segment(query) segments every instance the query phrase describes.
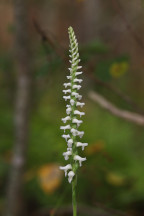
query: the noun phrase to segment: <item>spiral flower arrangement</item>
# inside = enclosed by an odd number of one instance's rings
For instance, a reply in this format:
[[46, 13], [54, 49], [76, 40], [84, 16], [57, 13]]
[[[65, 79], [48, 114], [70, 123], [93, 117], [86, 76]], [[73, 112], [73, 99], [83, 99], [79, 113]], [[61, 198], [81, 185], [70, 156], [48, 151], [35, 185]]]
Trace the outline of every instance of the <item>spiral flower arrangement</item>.
[[[89, 144], [85, 143], [79, 142], [78, 138], [82, 138], [84, 134], [84, 131], [79, 131], [78, 129], [82, 122], [84, 122], [78, 117], [82, 118], [80, 117], [86, 114], [85, 113], [78, 110], [79, 106], [81, 108], [86, 104], [82, 102], [79, 101], [83, 98], [82, 97], [78, 92], [80, 90], [82, 81], [79, 77], [83, 72], [79, 70], [83, 67], [79, 66], [80, 58], [79, 60], [78, 43], [75, 34], [72, 27], [69, 27], [68, 30], [70, 42], [70, 56], [69, 54], [71, 67], [69, 68], [70, 74], [71, 75], [67, 76], [68, 82], [64, 84], [65, 90], [63, 90], [64, 94], [65, 94], [63, 97], [65, 101], [69, 101], [69, 102], [66, 106], [66, 112], [67, 116], [64, 118], [62, 118], [63, 123], [67, 123], [66, 124], [65, 126], [61, 126], [60, 129], [64, 130], [64, 134], [61, 136], [66, 140], [67, 144], [67, 151], [63, 153], [65, 160], [69, 160], [69, 162], [66, 166], [62, 167], [61, 165], [60, 169], [65, 171], [65, 176], [69, 175], [68, 176], [68, 180], [70, 184], [72, 181], [73, 195], [73, 205], [74, 209], [73, 210], [75, 216], [76, 214], [76, 203], [75, 196], [76, 176], [77, 170], [79, 166], [82, 166], [82, 162], [86, 160], [86, 158], [84, 157], [79, 156], [78, 153], [79, 148], [85, 149], [84, 148]], [[65, 134], [66, 130], [67, 131], [69, 132]]]

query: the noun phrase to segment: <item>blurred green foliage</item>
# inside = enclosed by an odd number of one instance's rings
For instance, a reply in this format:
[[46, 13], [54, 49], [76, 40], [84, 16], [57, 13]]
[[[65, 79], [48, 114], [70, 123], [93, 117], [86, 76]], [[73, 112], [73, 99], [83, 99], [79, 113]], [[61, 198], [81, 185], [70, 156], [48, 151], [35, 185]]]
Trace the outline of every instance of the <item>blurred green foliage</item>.
[[[108, 207], [125, 209], [131, 203], [135, 201], [144, 199], [144, 176], [142, 164], [144, 163], [144, 159], [143, 155], [144, 149], [143, 143], [144, 139], [142, 128], [140, 128], [115, 117], [95, 105], [87, 96], [87, 92], [91, 89], [91, 85], [83, 85], [83, 97], [86, 104], [84, 110], [86, 114], [81, 130], [85, 130], [85, 134], [83, 141], [89, 143], [88, 150], [83, 153], [87, 155], [87, 160], [83, 167], [79, 170], [78, 183], [78, 202], [83, 202], [94, 206], [98, 202], [104, 203]], [[35, 83], [36, 87], [35, 96], [35, 103], [33, 104], [32, 115], [30, 126], [30, 135], [28, 157], [26, 173], [32, 173], [29, 178], [25, 181], [25, 195], [28, 206], [36, 204], [37, 208], [51, 206], [55, 207], [59, 205], [71, 203], [71, 186], [64, 177], [61, 184], [52, 194], [46, 193], [41, 187], [38, 177], [37, 171], [44, 165], [52, 163], [65, 164], [62, 154], [66, 147], [66, 142], [61, 138], [62, 133], [59, 128], [61, 124], [61, 118], [65, 116], [65, 104], [62, 98], [62, 87], [68, 73], [61, 60], [49, 46], [45, 51], [44, 47], [37, 47], [35, 67]], [[6, 186], [5, 179], [7, 179], [12, 151], [12, 144], [14, 143], [13, 126], [13, 102], [9, 103], [7, 99], [5, 103], [5, 93], [9, 89], [9, 85], [3, 86], [3, 82], [7, 83], [8, 76], [3, 76], [3, 73], [10, 72], [13, 65], [9, 53], [7, 56], [3, 56], [0, 61], [1, 69], [0, 73], [1, 87], [0, 96], [1, 96], [0, 119], [1, 142], [0, 149], [0, 191]], [[109, 81], [113, 78], [110, 69], [113, 64], [120, 64], [122, 63], [129, 64], [129, 58], [126, 56], [120, 56], [105, 60], [105, 56], [111, 51], [102, 43], [95, 41], [85, 46], [81, 47], [82, 59], [86, 64], [91, 58], [103, 55], [102, 60], [97, 59], [94, 67], [96, 76], [103, 81]], [[122, 76], [128, 69], [128, 67], [122, 68]], [[0, 202], [4, 200], [4, 192], [1, 193]], [[15, 88], [15, 83], [13, 83], [13, 91]], [[84, 81], [88, 78], [84, 76]]]
[[98, 40], [93, 40], [95, 41], [92, 41], [86, 44], [80, 46], [80, 55], [83, 62], [86, 63], [94, 56], [101, 55], [108, 53], [109, 50], [107, 46], [102, 42]]

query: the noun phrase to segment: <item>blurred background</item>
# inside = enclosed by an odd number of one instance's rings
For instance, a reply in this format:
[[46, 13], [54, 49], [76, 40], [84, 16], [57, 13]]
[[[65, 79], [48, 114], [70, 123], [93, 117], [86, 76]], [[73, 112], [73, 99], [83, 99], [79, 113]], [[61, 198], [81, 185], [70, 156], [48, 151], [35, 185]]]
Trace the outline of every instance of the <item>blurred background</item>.
[[81, 91], [85, 105], [84, 109], [85, 115], [81, 129], [86, 132], [81, 141], [90, 143], [83, 153], [88, 159], [79, 170], [77, 188], [77, 200], [79, 208], [79, 216], [140, 216], [144, 215], [144, 172], [143, 168], [144, 162], [144, 81], [144, 0], [128, 0], [46, 0], [0, 0], [0, 125], [0, 215], [7, 216], [50, 216], [59, 215], [63, 216], [72, 215], [71, 204], [71, 187], [64, 175], [59, 169], [59, 165], [66, 165], [62, 154], [66, 148], [65, 140], [61, 137], [62, 133], [59, 128], [62, 124], [61, 118], [65, 116], [65, 103], [62, 97], [63, 84], [68, 74], [68, 50], [69, 42], [67, 30], [69, 26], [73, 27], [78, 38], [81, 61], [83, 68], [83, 86]]

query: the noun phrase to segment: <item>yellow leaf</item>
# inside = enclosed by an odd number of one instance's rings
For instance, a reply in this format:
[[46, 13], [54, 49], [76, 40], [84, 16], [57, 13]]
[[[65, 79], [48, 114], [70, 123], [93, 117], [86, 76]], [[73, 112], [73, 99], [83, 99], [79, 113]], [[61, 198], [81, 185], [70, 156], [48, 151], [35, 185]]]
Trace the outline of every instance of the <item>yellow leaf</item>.
[[11, 162], [12, 158], [12, 151], [8, 150], [9, 151], [6, 151], [3, 155], [4, 162], [5, 161], [9, 163]]
[[96, 153], [102, 152], [104, 149], [105, 144], [104, 143], [102, 140], [101, 140], [97, 141], [97, 142], [93, 144], [88, 146], [85, 151], [86, 155], [92, 155]]
[[113, 63], [110, 68], [110, 73], [112, 76], [117, 78], [121, 76], [125, 73], [127, 72], [129, 66], [127, 62], [118, 62], [120, 63], [116, 62], [118, 63]]
[[108, 172], [110, 173], [107, 173], [106, 179], [109, 184], [116, 186], [121, 186], [125, 185], [126, 182], [124, 177], [112, 172]]
[[56, 164], [47, 164], [49, 165], [45, 165], [40, 168], [38, 172], [38, 176], [40, 185], [42, 189], [45, 193], [53, 193], [59, 186], [61, 182], [62, 178], [62, 172], [60, 170], [58, 165]]

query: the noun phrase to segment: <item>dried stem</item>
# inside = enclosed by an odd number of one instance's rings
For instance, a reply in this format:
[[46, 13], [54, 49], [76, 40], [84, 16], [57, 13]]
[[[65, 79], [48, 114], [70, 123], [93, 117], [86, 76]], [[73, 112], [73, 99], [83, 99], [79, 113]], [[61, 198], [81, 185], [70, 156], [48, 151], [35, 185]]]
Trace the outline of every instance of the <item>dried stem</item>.
[[4, 216], [17, 216], [25, 214], [21, 207], [23, 206], [22, 193], [23, 177], [24, 171], [24, 167], [26, 160], [27, 149], [28, 145], [29, 115], [30, 106], [31, 84], [31, 60], [30, 62], [31, 56], [29, 46], [28, 26], [26, 0], [14, 0], [14, 6], [15, 28], [15, 51], [16, 57], [15, 55], [17, 70], [17, 91], [15, 105], [15, 113], [14, 117], [15, 129], [15, 140], [13, 152], [12, 165], [8, 185], [8, 189], [6, 202], [6, 206], [4, 212]]

